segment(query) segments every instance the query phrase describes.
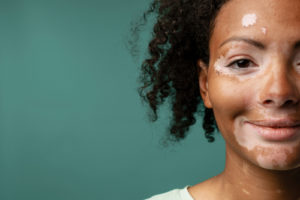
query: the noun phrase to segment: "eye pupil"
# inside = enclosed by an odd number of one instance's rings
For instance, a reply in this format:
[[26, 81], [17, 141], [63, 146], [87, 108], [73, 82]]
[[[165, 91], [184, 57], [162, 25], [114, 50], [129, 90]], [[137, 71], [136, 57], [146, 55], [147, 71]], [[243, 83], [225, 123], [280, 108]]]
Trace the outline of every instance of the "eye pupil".
[[243, 60], [238, 60], [236, 63], [239, 68], [245, 68], [249, 67], [250, 63], [250, 61], [245, 59], [241, 59]]

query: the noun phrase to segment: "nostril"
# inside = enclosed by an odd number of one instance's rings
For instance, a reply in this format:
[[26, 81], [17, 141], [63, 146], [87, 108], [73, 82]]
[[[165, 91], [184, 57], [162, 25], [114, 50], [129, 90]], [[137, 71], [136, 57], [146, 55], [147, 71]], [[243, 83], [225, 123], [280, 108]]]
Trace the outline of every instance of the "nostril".
[[294, 101], [292, 100], [288, 100], [284, 103], [287, 105], [291, 105], [294, 104]]
[[288, 106], [295, 105], [297, 102], [292, 99], [288, 99], [284, 101], [278, 100], [267, 99], [262, 103], [265, 105], [273, 105], [273, 104], [277, 106]]
[[265, 100], [264, 104], [271, 104], [272, 102], [272, 100]]

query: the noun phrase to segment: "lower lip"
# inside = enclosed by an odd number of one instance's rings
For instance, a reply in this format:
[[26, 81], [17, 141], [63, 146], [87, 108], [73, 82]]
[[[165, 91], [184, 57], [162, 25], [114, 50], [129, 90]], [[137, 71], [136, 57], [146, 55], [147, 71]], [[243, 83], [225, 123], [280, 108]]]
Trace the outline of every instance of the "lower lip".
[[283, 141], [288, 140], [293, 138], [297, 135], [300, 134], [300, 126], [293, 127], [277, 128], [265, 127], [256, 125], [249, 123], [248, 124], [256, 130], [260, 136], [266, 140], [275, 141]]

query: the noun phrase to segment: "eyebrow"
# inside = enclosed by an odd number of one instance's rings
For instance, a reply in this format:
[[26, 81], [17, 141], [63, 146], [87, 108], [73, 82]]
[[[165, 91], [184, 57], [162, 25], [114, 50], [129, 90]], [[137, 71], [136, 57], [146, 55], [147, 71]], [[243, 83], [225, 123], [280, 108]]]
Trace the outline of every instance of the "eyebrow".
[[[240, 37], [232, 37], [228, 39], [221, 43], [221, 46], [220, 44], [219, 48], [226, 44], [227, 43], [234, 41], [240, 41], [245, 42], [260, 49], [265, 49], [265, 45], [262, 43], [248, 38]], [[298, 43], [298, 47], [300, 47], [300, 40]]]
[[[240, 41], [245, 42], [258, 48], [263, 50], [264, 48], [265, 50], [265, 45], [262, 43], [248, 38], [240, 37], [232, 37], [228, 39], [221, 43], [221, 46], [220, 44], [219, 48], [226, 44], [227, 43], [234, 41]], [[300, 47], [300, 40], [299, 40], [295, 42], [294, 45], [293, 49], [299, 49]]]

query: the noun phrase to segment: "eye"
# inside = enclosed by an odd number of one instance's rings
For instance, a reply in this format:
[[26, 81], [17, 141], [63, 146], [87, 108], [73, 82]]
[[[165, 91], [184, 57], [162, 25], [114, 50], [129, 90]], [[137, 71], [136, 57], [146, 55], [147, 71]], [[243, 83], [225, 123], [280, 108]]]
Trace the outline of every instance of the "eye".
[[248, 68], [253, 66], [254, 64], [251, 60], [247, 59], [239, 59], [237, 60], [236, 60], [232, 62], [228, 65], [228, 67], [237, 68]]

